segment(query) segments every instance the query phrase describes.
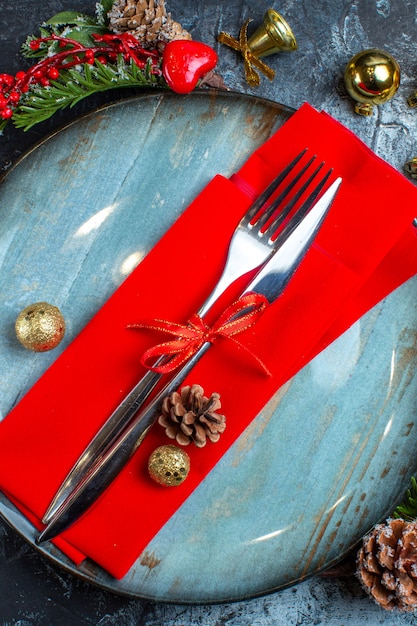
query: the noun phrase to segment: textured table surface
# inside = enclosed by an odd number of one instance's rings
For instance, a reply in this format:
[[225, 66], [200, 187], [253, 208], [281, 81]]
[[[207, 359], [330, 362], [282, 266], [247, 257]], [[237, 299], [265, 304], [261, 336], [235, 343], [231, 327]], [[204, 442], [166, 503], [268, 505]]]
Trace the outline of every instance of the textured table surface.
[[[324, 109], [351, 129], [377, 153], [398, 169], [402, 169], [405, 162], [417, 154], [416, 112], [408, 107], [406, 99], [417, 86], [417, 60], [415, 50], [417, 34], [415, 5], [407, 0], [324, 0], [313, 2], [284, 0], [280, 5], [233, 0], [227, 3], [210, 0], [171, 0], [167, 5], [172, 14], [194, 37], [215, 47], [219, 53], [219, 70], [231, 90], [254, 94], [297, 108], [306, 100], [319, 109]], [[408, 625], [417, 624], [417, 616], [385, 613], [366, 597], [355, 579], [314, 578], [278, 593], [246, 602], [208, 606], [164, 605], [122, 598], [91, 586], [58, 569], [39, 556], [4, 524], [0, 522], [0, 624], [40, 625], [77, 624], [168, 626], [271, 626], [286, 626], [322, 624], [340, 626], [367, 624]], [[271, 5], [284, 15], [295, 33], [299, 47], [296, 53], [275, 55], [268, 60], [277, 72], [272, 83], [264, 77], [259, 88], [250, 89], [245, 81], [241, 62], [234, 52], [216, 43], [216, 36], [221, 29], [235, 34], [247, 17], [259, 23], [265, 11]], [[383, 48], [393, 54], [402, 68], [402, 81], [397, 97], [375, 111], [371, 119], [353, 115], [351, 101], [345, 93], [342, 77], [345, 64], [357, 51], [372, 47]], [[92, 14], [95, 2], [86, 0], [35, 0], [29, 1], [2, 2], [0, 28], [0, 72], [17, 72], [24, 64], [19, 49], [27, 34], [36, 33], [41, 22], [62, 10], [78, 10]], [[67, 121], [127, 93], [108, 93], [83, 102], [71, 111], [59, 115], [26, 133], [8, 127], [0, 140], [0, 168], [4, 170], [33, 144]]]

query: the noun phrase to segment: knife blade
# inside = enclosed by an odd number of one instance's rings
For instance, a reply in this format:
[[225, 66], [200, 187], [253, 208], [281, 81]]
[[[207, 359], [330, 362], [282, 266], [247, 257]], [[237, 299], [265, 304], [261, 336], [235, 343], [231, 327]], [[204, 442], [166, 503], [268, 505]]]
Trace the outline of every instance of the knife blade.
[[[206, 342], [133, 419], [126, 427], [115, 441], [99, 454], [87, 473], [50, 516], [47, 524], [37, 537], [37, 544], [50, 540], [65, 530], [81, 517], [108, 487], [127, 463], [138, 447], [157, 418], [159, 408], [163, 398], [178, 388], [195, 365], [213, 344]], [[342, 182], [342, 178], [337, 178], [306, 215], [287, 237], [283, 243], [259, 271], [241, 295], [252, 292], [265, 296], [269, 303], [275, 302], [283, 292], [309, 249], [319, 230]]]

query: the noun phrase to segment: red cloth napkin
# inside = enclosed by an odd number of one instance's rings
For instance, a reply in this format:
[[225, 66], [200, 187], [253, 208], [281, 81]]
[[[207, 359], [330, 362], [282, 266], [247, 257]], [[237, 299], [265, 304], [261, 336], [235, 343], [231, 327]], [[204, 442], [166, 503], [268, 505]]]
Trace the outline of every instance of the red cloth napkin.
[[[264, 362], [273, 374], [268, 377], [228, 340], [217, 341], [184, 382], [201, 384], [208, 394], [219, 391], [228, 425], [219, 442], [200, 449], [188, 445], [192, 470], [184, 484], [171, 489], [161, 487], [147, 478], [147, 459], [155, 447], [168, 442], [161, 427], [155, 425], [126, 467], [96, 504], [56, 542], [77, 563], [87, 555], [118, 578], [124, 575], [157, 532], [189, 496], [275, 392], [307, 362], [343, 332], [367, 310], [417, 272], [416, 233], [411, 224], [417, 202], [417, 191], [413, 185], [359, 141], [352, 133], [329, 116], [318, 112], [305, 104], [256, 152], [230, 180], [216, 176], [72, 343], [0, 424], [0, 487], [36, 525], [63, 478], [103, 422], [144, 372], [139, 359], [144, 350], [166, 338], [157, 334], [129, 329], [127, 325], [157, 318], [183, 323], [198, 309], [218, 278], [233, 229], [251, 201], [293, 157], [305, 147], [334, 167], [334, 175], [343, 177], [343, 184], [316, 241], [281, 298], [269, 307], [255, 326], [241, 334], [238, 339]], [[228, 291], [228, 304], [240, 293], [240, 284]], [[214, 222], [220, 225], [209, 237], [205, 228]]]

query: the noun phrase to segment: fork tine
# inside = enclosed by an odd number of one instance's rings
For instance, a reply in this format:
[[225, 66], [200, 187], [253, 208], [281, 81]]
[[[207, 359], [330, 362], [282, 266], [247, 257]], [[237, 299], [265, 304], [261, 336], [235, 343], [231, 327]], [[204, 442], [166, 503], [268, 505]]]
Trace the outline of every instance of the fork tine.
[[[274, 215], [282, 202], [295, 186], [315, 160], [317, 157], [313, 156], [304, 166], [267, 208], [264, 211], [256, 221], [256, 215], [251, 228], [257, 228], [259, 237], [265, 235], [262, 230], [267, 223]], [[280, 212], [278, 217], [275, 219], [279, 220], [278, 225], [282, 223], [288, 215], [303, 191], [305, 190], [307, 184], [304, 184], [300, 191], [295, 195], [293, 200], [288, 203]], [[309, 180], [311, 183], [311, 176]]]
[[263, 230], [259, 232], [259, 236], [264, 237], [271, 237], [283, 223], [308, 188], [316, 177], [324, 165], [323, 161], [310, 175], [296, 193], [286, 206], [283, 207], [273, 220], [274, 213], [275, 213], [278, 206], [272, 207], [276, 210], [271, 210], [270, 224], [267, 219], [267, 227]]
[[[297, 209], [296, 213], [293, 217], [284, 227], [274, 240], [271, 239], [278, 230], [274, 222], [269, 226], [268, 230], [263, 234], [269, 233], [269, 241], [275, 245], [279, 246], [281, 242], [287, 238], [303, 219], [313, 205], [332, 173], [333, 169], [330, 168], [304, 201], [301, 206]], [[316, 172], [310, 177], [309, 184], [324, 164], [323, 162]], [[277, 227], [281, 225], [281, 221]]]
[[242, 220], [242, 224], [244, 223], [249, 224], [269, 199], [274, 192], [296, 165], [306, 152], [308, 148], [306, 148], [296, 156], [292, 162], [285, 167], [280, 173], [270, 184], [257, 198], [253, 203]]

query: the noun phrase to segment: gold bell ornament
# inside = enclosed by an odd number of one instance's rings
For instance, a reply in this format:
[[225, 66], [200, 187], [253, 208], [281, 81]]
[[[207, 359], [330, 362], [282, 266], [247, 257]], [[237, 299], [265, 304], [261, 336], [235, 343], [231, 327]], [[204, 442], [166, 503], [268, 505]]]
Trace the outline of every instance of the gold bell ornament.
[[283, 51], [293, 51], [297, 49], [297, 43], [290, 27], [287, 22], [278, 12], [273, 9], [268, 9], [264, 15], [262, 24], [256, 30], [248, 40], [248, 46], [252, 54], [259, 58], [271, 55]]
[[275, 71], [260, 59], [262, 58], [283, 51], [295, 51], [298, 46], [294, 35], [290, 27], [284, 18], [274, 9], [270, 8], [266, 12], [260, 25], [250, 37], [247, 36], [247, 29], [251, 19], [246, 20], [240, 30], [238, 40], [229, 34], [222, 31], [218, 37], [218, 41], [241, 53], [244, 60], [246, 81], [252, 86], [258, 86], [260, 83], [260, 78], [256, 69], [260, 71], [271, 80], [275, 77]]
[[36, 352], [43, 352], [48, 351], [56, 347], [61, 341], [65, 333], [65, 322], [61, 312], [57, 307], [46, 302], [38, 302], [28, 306], [20, 312], [15, 322], [15, 329], [17, 338], [22, 345], [26, 348]]
[[360, 115], [367, 116], [371, 115], [373, 111], [373, 106], [383, 104], [392, 98], [395, 94], [400, 84], [400, 68], [396, 60], [387, 52], [377, 49], [367, 49], [356, 54], [349, 62], [346, 67], [344, 74], [344, 80], [348, 93], [355, 101], [355, 112]]

